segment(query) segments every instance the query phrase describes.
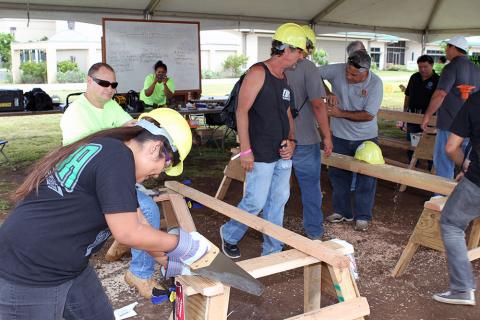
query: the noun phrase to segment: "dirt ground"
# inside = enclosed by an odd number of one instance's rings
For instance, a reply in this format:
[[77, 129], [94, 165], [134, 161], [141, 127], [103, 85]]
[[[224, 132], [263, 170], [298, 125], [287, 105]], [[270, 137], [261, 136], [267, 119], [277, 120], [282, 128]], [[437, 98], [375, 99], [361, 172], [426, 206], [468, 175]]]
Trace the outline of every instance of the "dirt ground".
[[[445, 257], [441, 253], [427, 249], [420, 249], [415, 255], [406, 272], [402, 277], [395, 279], [390, 275], [421, 213], [424, 201], [428, 200], [432, 194], [417, 189], [409, 188], [403, 193], [395, 192], [395, 184], [379, 180], [377, 189], [373, 223], [367, 232], [355, 232], [351, 223], [337, 224], [325, 224], [326, 235], [331, 238], [343, 239], [353, 244], [360, 277], [357, 283], [361, 294], [368, 299], [371, 311], [370, 320], [397, 319], [435, 320], [439, 319], [458, 320], [473, 320], [480, 319], [480, 306], [454, 306], [437, 303], [431, 299], [432, 294], [446, 290], [448, 286], [448, 275]], [[260, 279], [266, 288], [262, 297], [251, 296], [235, 289], [231, 291], [228, 319], [282, 319], [303, 313], [303, 269], [299, 269]], [[167, 319], [172, 307], [168, 304], [154, 305], [149, 301], [141, 297], [124, 283], [123, 275], [127, 268], [130, 258], [125, 256], [118, 262], [106, 262], [103, 257], [109, 242], [103, 249], [93, 257], [92, 261], [115, 309], [136, 301], [140, 303], [134, 308], [139, 315], [130, 319]], [[197, 229], [219, 247], [220, 246], [219, 227], [227, 220], [224, 216], [207, 208], [191, 209]], [[295, 232], [302, 234], [302, 212], [298, 186], [294, 183], [285, 212], [284, 227]], [[251, 229], [239, 245], [243, 260], [261, 255], [261, 234]], [[192, 179], [192, 187], [213, 196], [221, 180], [221, 172], [216, 178]], [[331, 191], [325, 168], [322, 168], [322, 185], [324, 196], [323, 210], [327, 216], [331, 212]], [[233, 182], [224, 201], [236, 205], [241, 197], [242, 185], [238, 182]], [[322, 305], [327, 305], [337, 302], [325, 295], [322, 299]], [[480, 264], [477, 260], [474, 264], [474, 271], [477, 276], [480, 272]], [[16, 181], [21, 177], [21, 172], [12, 173], [11, 180]], [[478, 293], [476, 301], [480, 301]]]

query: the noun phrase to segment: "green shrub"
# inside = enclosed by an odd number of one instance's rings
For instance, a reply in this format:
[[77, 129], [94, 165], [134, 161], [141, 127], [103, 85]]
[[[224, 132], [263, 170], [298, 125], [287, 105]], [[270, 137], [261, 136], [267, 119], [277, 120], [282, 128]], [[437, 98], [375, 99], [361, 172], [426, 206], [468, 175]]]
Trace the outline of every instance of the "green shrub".
[[65, 61], [61, 61], [57, 62], [57, 71], [60, 72], [65, 73], [69, 71], [77, 71], [79, 70], [78, 65], [76, 62], [73, 62], [69, 60], [63, 60]]
[[328, 56], [327, 52], [323, 49], [317, 49], [312, 55], [312, 59], [314, 63], [318, 66], [320, 66], [327, 65], [328, 63], [327, 56]]
[[22, 73], [21, 77], [22, 83], [47, 83], [47, 76], [46, 63], [44, 62], [39, 63], [33, 62], [26, 62], [21, 64], [20, 69]]
[[248, 57], [242, 54], [238, 55], [237, 54], [233, 54], [233, 55], [228, 56], [224, 62], [223, 61], [223, 66], [225, 70], [231, 70], [233, 78], [234, 77], [239, 77], [241, 74], [241, 67], [247, 63], [248, 61]]
[[210, 70], [202, 70], [202, 79], [217, 79], [221, 77], [221, 76], [220, 72], [218, 72]]
[[60, 83], [85, 83], [86, 79], [86, 77], [85, 73], [79, 70], [68, 70], [70, 71], [62, 72], [57, 72], [57, 82]]

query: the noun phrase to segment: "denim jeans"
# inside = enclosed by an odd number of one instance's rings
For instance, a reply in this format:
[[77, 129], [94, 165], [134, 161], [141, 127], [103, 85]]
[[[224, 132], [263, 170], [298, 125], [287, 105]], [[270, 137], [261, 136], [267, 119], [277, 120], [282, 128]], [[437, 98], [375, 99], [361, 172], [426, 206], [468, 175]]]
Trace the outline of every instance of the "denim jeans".
[[[446, 144], [451, 133], [452, 132], [440, 129], [437, 129], [437, 133], [435, 142], [433, 159], [436, 175], [450, 179], [454, 179], [454, 173], [455, 165], [453, 161], [448, 156], [445, 151]], [[462, 148], [464, 151], [469, 141], [467, 137], [462, 144]]]
[[472, 270], [472, 267], [467, 255], [467, 248], [465, 238], [465, 230], [471, 221], [480, 216], [480, 187], [475, 184], [466, 178], [462, 178], [449, 197], [441, 213], [441, 225], [442, 237], [446, 251], [450, 282], [450, 290], [467, 291], [470, 289], [475, 289], [476, 285]]
[[303, 210], [303, 227], [308, 237], [313, 238], [318, 238], [322, 237], [324, 230], [323, 226], [322, 197], [320, 179], [321, 162], [320, 143], [308, 145], [297, 145], [293, 157], [293, 167], [300, 187]]
[[[252, 171], [246, 173], [246, 184], [244, 196], [238, 205], [239, 208], [252, 214], [257, 215], [263, 210], [263, 219], [283, 227], [284, 208], [290, 194], [290, 187], [289, 182], [291, 174], [292, 160], [280, 160], [271, 163], [255, 162]], [[223, 239], [230, 244], [236, 244], [242, 239], [248, 228], [249, 227], [235, 220], [231, 219], [227, 223], [223, 225]], [[264, 235], [262, 255], [267, 255], [276, 252], [280, 252], [283, 248], [283, 243], [271, 237]]]
[[[355, 220], [372, 220], [372, 210], [374, 203], [376, 187], [376, 178], [357, 173], [355, 187], [352, 192], [352, 172], [336, 168], [332, 166], [328, 169], [329, 178], [332, 185], [332, 202], [334, 212], [340, 214], [346, 218], [355, 218]], [[333, 152], [350, 156], [354, 156], [356, 149], [364, 140], [353, 141], [343, 139], [333, 136]], [[368, 140], [378, 143], [376, 138]]]
[[[155, 264], [155, 260], [145, 251], [140, 250], [131, 248], [132, 258], [129, 269], [134, 275], [140, 278], [144, 279], [148, 279], [152, 277], [154, 273]], [[137, 199], [141, 210], [145, 218], [152, 227], [156, 229], [160, 229], [160, 213], [158, 205], [154, 202], [152, 198], [141, 191], [137, 190]]]
[[46, 320], [77, 319], [81, 320], [114, 319], [113, 309], [105, 293], [99, 280], [92, 267], [88, 266], [84, 271], [74, 279], [59, 285], [52, 287], [33, 287], [20, 285], [0, 278], [0, 319], [35, 320]]

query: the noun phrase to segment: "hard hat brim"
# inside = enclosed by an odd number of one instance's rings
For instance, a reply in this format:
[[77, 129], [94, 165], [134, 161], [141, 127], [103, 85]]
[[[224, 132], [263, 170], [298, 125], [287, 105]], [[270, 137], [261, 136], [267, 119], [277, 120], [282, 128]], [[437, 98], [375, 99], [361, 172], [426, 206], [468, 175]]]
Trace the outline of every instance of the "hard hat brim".
[[178, 176], [182, 174], [183, 170], [183, 162], [182, 160], [179, 164], [166, 170], [165, 173], [166, 175], [171, 176]]

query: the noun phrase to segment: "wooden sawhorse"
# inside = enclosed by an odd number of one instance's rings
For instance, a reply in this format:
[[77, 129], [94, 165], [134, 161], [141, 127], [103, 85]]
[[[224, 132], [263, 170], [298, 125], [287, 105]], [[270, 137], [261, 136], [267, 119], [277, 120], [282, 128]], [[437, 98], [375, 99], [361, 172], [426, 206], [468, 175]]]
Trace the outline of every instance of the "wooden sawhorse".
[[[447, 198], [443, 197], [430, 200], [425, 202], [423, 211], [405, 248], [392, 273], [393, 277], [401, 276], [405, 271], [412, 258], [419, 246], [423, 246], [443, 252], [445, 251], [441, 236], [440, 225], [441, 210], [442, 210]], [[473, 221], [471, 225], [471, 229], [468, 241], [469, 255], [476, 254], [480, 255], [479, 245], [480, 239], [480, 218]]]
[[[256, 278], [270, 275], [300, 267], [304, 268], [304, 313], [288, 319], [360, 319], [369, 314], [369, 307], [366, 298], [360, 296], [353, 276], [349, 266], [348, 258], [343, 255], [344, 247], [333, 241], [323, 242], [310, 240], [283, 228], [272, 224], [260, 218], [248, 214], [239, 209], [191, 188], [184, 186], [177, 182], [166, 182], [165, 186], [172, 191], [156, 197], [155, 201], [161, 202], [162, 208], [168, 227], [180, 226], [189, 232], [196, 229], [187, 206], [182, 195], [187, 197], [223, 214], [232, 217], [253, 228], [275, 237], [295, 248], [287, 251], [242, 261], [237, 263]], [[218, 282], [211, 281], [200, 276], [180, 276], [175, 279], [182, 284], [185, 295], [184, 300], [185, 319], [205, 319], [214, 320], [227, 318], [230, 288]], [[339, 303], [320, 309], [321, 290], [326, 293], [331, 294], [338, 298]]]

